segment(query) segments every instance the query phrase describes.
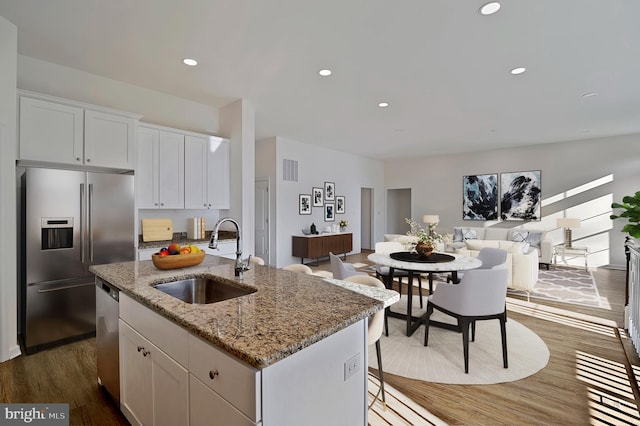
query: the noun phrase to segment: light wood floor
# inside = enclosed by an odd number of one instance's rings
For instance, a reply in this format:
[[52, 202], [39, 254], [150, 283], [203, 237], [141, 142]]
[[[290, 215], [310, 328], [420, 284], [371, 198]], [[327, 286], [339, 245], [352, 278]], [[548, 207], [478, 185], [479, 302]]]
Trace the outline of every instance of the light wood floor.
[[[608, 301], [611, 309], [601, 309], [530, 299], [540, 304], [535, 309], [509, 303], [509, 316], [537, 333], [547, 345], [551, 355], [548, 365], [537, 374], [516, 382], [483, 386], [436, 384], [386, 374], [384, 380], [446, 422], [453, 425], [537, 425], [640, 424], [637, 387], [627, 375], [626, 366], [628, 360], [640, 374], [640, 361], [631, 350], [627, 351], [616, 334], [616, 327], [598, 325], [614, 322], [623, 327], [625, 271], [598, 269], [594, 273], [600, 295]], [[346, 257], [348, 262], [369, 263], [365, 253]], [[320, 266], [312, 269], [330, 270], [329, 262], [321, 262]], [[424, 333], [422, 327], [415, 332]]]
[[[537, 374], [516, 382], [484, 386], [447, 385], [425, 382], [384, 374], [387, 382], [446, 422], [453, 425], [542, 425], [639, 424], [637, 385], [627, 375], [628, 369], [635, 368], [638, 376], [640, 363], [626, 338], [621, 344], [616, 328], [606, 324], [615, 322], [623, 326], [624, 272], [598, 268], [594, 273], [600, 294], [608, 301], [610, 308], [600, 309], [534, 300], [540, 304], [534, 308], [509, 302], [510, 317], [527, 326], [543, 339], [549, 348], [551, 355], [548, 365]], [[96, 384], [95, 337], [8, 361], [0, 364], [0, 402], [58, 402], [70, 404], [70, 425], [119, 425], [128, 423]], [[347, 257], [348, 262], [368, 263], [365, 253]], [[330, 270], [328, 259], [312, 269]]]

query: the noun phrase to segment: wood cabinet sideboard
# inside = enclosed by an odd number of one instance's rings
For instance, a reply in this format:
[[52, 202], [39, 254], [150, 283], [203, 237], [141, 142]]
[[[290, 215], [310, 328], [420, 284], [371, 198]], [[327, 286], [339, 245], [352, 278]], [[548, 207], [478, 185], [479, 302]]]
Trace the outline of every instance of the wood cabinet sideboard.
[[301, 258], [301, 263], [304, 263], [304, 258], [315, 259], [317, 264], [320, 257], [328, 257], [330, 252], [337, 255], [342, 254], [346, 260], [346, 253], [352, 251], [352, 233], [339, 233], [337, 234], [330, 234], [303, 236], [292, 236], [292, 256]]

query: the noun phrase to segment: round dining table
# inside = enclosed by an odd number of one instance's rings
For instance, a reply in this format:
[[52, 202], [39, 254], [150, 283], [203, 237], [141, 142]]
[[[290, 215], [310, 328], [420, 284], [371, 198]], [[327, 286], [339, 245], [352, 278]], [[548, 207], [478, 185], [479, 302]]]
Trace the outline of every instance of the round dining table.
[[458, 283], [457, 275], [458, 271], [464, 271], [480, 267], [483, 263], [478, 258], [449, 253], [441, 253], [435, 252], [425, 259], [420, 258], [415, 252], [398, 252], [394, 253], [373, 253], [367, 256], [368, 260], [382, 266], [389, 267], [389, 273], [385, 276], [384, 284], [388, 289], [392, 289], [393, 277], [394, 270], [408, 271], [408, 281], [407, 314], [398, 313], [387, 308], [387, 316], [406, 319], [406, 335], [410, 337], [423, 322], [424, 316], [417, 317], [412, 314], [412, 301], [413, 297], [409, 297], [413, 287], [413, 276], [427, 273], [429, 277], [429, 290], [432, 291], [433, 279], [433, 273], [442, 273], [447, 272], [452, 274], [453, 283]]

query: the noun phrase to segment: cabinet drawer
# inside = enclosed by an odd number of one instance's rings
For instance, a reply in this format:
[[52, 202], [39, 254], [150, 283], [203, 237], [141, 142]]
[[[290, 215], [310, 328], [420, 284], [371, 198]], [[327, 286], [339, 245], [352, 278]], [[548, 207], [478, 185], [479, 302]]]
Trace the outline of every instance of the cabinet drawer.
[[190, 373], [190, 426], [253, 426], [257, 424], [248, 418], [236, 408], [226, 401], [215, 392], [210, 389]]
[[214, 391], [253, 421], [261, 421], [261, 371], [239, 361], [197, 337], [189, 335], [189, 371], [209, 388]]
[[189, 333], [184, 329], [158, 314], [121, 292], [120, 295], [120, 318], [126, 322], [133, 328], [182, 365], [187, 367], [189, 358], [188, 353], [188, 339]]

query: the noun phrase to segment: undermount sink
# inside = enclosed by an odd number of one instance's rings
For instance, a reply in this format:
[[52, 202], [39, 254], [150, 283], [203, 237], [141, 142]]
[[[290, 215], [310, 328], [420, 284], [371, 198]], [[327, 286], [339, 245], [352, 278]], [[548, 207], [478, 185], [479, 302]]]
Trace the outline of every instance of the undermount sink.
[[171, 296], [190, 304], [210, 304], [254, 293], [257, 290], [249, 287], [231, 284], [224, 280], [213, 277], [199, 277], [195, 278], [187, 279], [177, 281], [155, 284], [153, 287]]

